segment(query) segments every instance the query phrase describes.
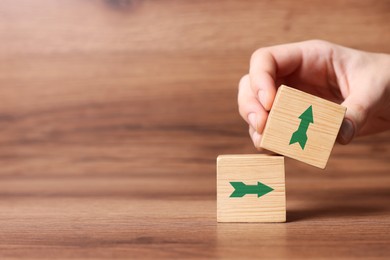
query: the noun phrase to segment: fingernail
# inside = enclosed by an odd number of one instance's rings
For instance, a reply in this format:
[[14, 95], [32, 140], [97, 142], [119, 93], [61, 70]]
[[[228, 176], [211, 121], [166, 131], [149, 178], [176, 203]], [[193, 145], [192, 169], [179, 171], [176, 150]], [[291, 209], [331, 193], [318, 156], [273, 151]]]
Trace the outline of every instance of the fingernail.
[[344, 119], [341, 126], [340, 131], [340, 135], [339, 133], [340, 139], [340, 143], [344, 144], [348, 144], [353, 138], [355, 134], [355, 128], [351, 120], [347, 119]]
[[257, 130], [256, 126], [257, 126], [256, 118], [256, 114], [254, 113], [250, 113], [248, 116], [248, 120], [251, 126], [255, 131]]
[[266, 110], [268, 108], [264, 105], [266, 105], [267, 97], [267, 92], [262, 90], [260, 90], [258, 94], [259, 95], [259, 99], [262, 105]]
[[252, 136], [254, 145], [256, 148], [260, 147], [261, 136], [258, 132], [254, 132], [253, 137]]

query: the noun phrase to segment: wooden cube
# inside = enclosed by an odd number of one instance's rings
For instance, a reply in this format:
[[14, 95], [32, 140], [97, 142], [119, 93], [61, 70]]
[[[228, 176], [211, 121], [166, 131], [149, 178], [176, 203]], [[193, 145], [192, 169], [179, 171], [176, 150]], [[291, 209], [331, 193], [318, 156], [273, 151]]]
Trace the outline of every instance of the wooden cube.
[[275, 156], [255, 154], [256, 155], [222, 155], [217, 158], [217, 222], [286, 222], [285, 177], [284, 168], [284, 157], [280, 156]]
[[324, 169], [328, 160], [346, 111], [345, 107], [295, 89], [282, 85], [278, 90], [263, 133], [260, 145], [263, 148], [301, 161], [314, 166]]

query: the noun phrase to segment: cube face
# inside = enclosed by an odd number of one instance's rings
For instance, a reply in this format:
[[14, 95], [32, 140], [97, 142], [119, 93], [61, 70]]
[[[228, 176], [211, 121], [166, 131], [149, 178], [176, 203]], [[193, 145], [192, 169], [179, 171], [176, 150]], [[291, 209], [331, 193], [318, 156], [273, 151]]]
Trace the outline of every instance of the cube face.
[[217, 222], [286, 222], [285, 176], [284, 169], [284, 157], [279, 156], [257, 155], [223, 155], [218, 157], [217, 162]]
[[268, 118], [262, 137], [260, 146], [265, 149], [299, 160], [306, 163], [323, 169], [326, 165], [333, 147], [339, 130], [346, 111], [345, 107], [289, 87], [285, 86], [281, 86], [278, 90], [274, 103], [270, 112]]

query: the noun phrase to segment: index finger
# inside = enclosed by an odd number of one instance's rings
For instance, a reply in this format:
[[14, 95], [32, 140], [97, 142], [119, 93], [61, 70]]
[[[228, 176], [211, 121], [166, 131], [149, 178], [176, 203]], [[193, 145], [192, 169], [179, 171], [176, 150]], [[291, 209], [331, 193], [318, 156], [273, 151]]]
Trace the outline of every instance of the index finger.
[[302, 63], [302, 50], [299, 46], [303, 43], [292, 43], [288, 44], [278, 45], [259, 49], [252, 55], [250, 63], [250, 71], [249, 71], [251, 86], [252, 90], [259, 100], [264, 108], [268, 111], [270, 110], [276, 93], [276, 82], [278, 78], [284, 77], [292, 73], [299, 68]]

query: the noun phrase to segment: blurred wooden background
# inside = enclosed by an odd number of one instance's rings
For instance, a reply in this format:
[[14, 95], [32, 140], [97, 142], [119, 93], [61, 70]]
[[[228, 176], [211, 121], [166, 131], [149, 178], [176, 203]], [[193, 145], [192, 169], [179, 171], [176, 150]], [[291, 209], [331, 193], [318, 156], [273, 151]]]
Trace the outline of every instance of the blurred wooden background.
[[250, 54], [259, 47], [288, 42], [317, 38], [369, 51], [390, 53], [390, 0], [344, 1], [303, 0], [247, 1], [230, 0], [212, 1], [60, 0], [1, 0], [0, 7], [0, 258], [64, 258], [217, 257], [264, 257], [268, 258], [337, 257], [390, 257], [390, 225], [390, 133], [360, 139], [350, 146], [336, 146], [325, 172], [289, 159], [286, 163], [288, 219], [286, 224], [216, 224], [215, 159], [218, 154], [235, 153], [255, 153], [248, 135], [246, 124], [239, 118], [236, 101], [238, 79], [247, 72]]

